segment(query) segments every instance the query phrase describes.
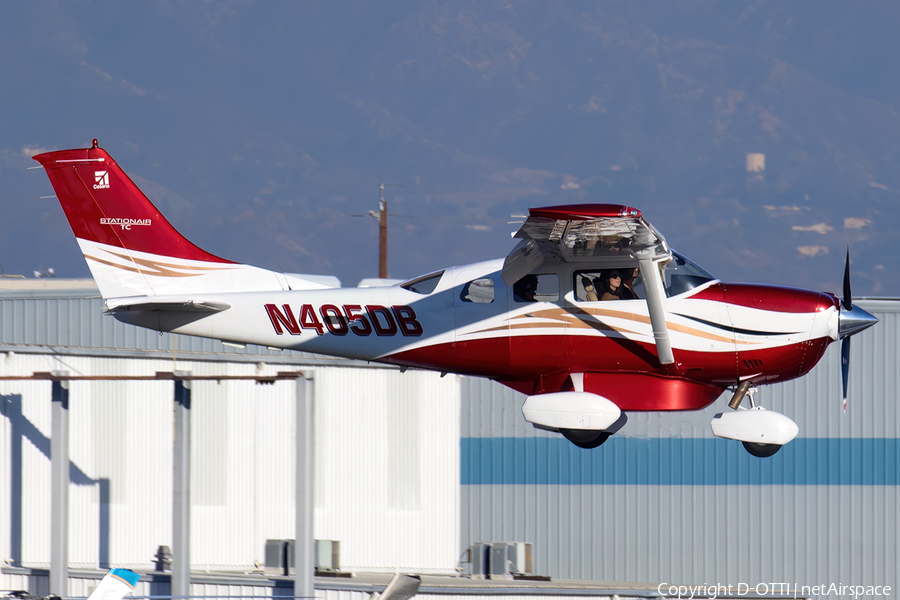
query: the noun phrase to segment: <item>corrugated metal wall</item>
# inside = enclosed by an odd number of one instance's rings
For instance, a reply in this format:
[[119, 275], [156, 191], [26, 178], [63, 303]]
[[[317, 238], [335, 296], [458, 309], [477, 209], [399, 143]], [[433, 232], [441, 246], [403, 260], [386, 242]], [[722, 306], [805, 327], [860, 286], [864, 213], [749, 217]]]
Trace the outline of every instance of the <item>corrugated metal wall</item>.
[[896, 397], [900, 384], [900, 302], [863, 301], [859, 304], [880, 318], [881, 324], [853, 337], [849, 410], [841, 413], [839, 347], [835, 343], [811, 374], [798, 380], [760, 389], [756, 402], [792, 417], [800, 426], [800, 436], [769, 460], [750, 457], [737, 442], [713, 438], [708, 424], [714, 414], [727, 410], [727, 396], [698, 413], [631, 413], [624, 428], [597, 450], [580, 450], [556, 434], [534, 429], [520, 415], [524, 397], [491, 382], [464, 379], [461, 430], [462, 492], [462, 547], [478, 541], [532, 541], [537, 573], [556, 577], [613, 581], [719, 583], [792, 582], [800, 585], [826, 582], [897, 586], [900, 569], [900, 411]]

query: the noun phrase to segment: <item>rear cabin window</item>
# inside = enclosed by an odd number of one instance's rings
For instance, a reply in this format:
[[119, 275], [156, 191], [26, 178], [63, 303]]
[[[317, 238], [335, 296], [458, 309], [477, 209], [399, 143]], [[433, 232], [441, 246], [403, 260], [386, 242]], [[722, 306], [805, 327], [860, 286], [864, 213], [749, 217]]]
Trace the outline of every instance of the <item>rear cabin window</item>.
[[519, 303], [538, 302], [556, 302], [559, 298], [559, 277], [555, 274], [529, 274], [517, 281], [513, 286], [514, 300]]
[[419, 294], [426, 295], [431, 294], [435, 289], [443, 275], [444, 271], [430, 274], [419, 277], [400, 284], [400, 287]]
[[492, 303], [494, 300], [494, 280], [489, 278], [480, 278], [467, 283], [463, 288], [459, 296], [463, 302], [480, 303]]

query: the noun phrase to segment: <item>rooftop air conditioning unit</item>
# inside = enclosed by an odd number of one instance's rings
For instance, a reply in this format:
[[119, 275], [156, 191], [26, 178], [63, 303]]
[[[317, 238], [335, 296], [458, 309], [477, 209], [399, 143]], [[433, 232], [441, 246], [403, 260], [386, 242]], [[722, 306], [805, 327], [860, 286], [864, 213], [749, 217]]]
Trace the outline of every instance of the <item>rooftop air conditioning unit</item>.
[[293, 574], [294, 570], [294, 540], [278, 539], [270, 539], [265, 542], [264, 563], [264, 572], [267, 575], [282, 576], [288, 576]]
[[[294, 540], [287, 539], [275, 540], [266, 540], [264, 571], [266, 575], [281, 576], [293, 576], [295, 572], [294, 557]], [[329, 573], [340, 571], [340, 542], [333, 540], [315, 540], [315, 562], [314, 566], [316, 572]]]
[[507, 543], [507, 558], [510, 572], [514, 574], [533, 574], [533, 547], [532, 543], [524, 542]]
[[513, 579], [515, 575], [533, 574], [532, 544], [525, 542], [477, 542], [470, 548], [469, 561], [472, 566], [472, 578], [477, 579]]
[[340, 571], [340, 542], [335, 540], [315, 540], [315, 570], [318, 572], [336, 572]]
[[489, 577], [489, 573], [491, 542], [477, 542], [470, 547], [469, 552], [469, 561], [472, 567], [472, 579], [485, 579]]

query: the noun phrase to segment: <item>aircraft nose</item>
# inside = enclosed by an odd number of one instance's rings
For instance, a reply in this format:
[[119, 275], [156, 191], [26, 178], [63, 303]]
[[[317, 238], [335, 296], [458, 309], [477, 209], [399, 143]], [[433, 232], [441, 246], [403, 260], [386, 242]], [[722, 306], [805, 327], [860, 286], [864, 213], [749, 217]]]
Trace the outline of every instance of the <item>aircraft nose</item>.
[[851, 305], [849, 310], [841, 306], [839, 317], [839, 337], [844, 338], [864, 330], [879, 322], [879, 320], [871, 314], [856, 305]]

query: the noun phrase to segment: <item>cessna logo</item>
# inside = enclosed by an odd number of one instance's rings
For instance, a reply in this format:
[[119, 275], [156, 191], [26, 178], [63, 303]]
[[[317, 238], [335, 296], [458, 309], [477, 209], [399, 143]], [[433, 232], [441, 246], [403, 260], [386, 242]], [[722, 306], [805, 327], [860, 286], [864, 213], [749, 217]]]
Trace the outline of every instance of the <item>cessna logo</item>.
[[389, 308], [378, 305], [345, 305], [341, 307], [331, 304], [324, 304], [317, 309], [311, 304], [302, 304], [296, 313], [289, 304], [284, 304], [280, 307], [274, 304], [266, 304], [265, 308], [276, 335], [283, 335], [285, 330], [292, 335], [301, 335], [301, 329], [314, 330], [317, 335], [324, 335], [326, 331], [332, 335], [343, 336], [351, 332], [359, 336], [368, 336], [374, 334], [378, 336], [393, 336], [399, 334], [416, 337], [423, 335], [423, 329], [412, 307], [404, 305], [396, 305]]
[[108, 189], [110, 188], [108, 171], [95, 171], [94, 175], [95, 179], [95, 183], [92, 189]]
[[151, 226], [151, 219], [141, 219], [119, 218], [100, 218], [100, 225], [120, 226], [124, 230], [130, 230], [132, 226], [138, 225], [139, 226]]

